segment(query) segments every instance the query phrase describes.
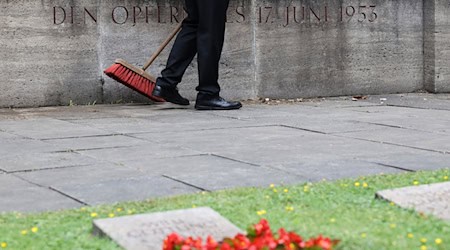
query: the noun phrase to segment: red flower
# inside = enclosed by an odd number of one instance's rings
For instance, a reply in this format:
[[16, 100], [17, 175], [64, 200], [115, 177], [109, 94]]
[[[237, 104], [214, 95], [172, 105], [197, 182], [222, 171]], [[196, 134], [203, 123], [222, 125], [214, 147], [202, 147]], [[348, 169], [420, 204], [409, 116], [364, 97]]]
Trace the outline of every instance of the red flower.
[[233, 238], [226, 238], [220, 243], [217, 242], [209, 235], [204, 245], [200, 237], [196, 238], [189, 237], [185, 239], [175, 233], [170, 234], [164, 241], [163, 250], [246, 250], [277, 250], [281, 249], [288, 250], [318, 249], [325, 250], [332, 250], [333, 247], [339, 243], [339, 241], [324, 237], [320, 235], [316, 238], [312, 238], [305, 242], [299, 235], [293, 232], [288, 232], [283, 228], [279, 229], [277, 238], [275, 238], [270, 228], [269, 224], [266, 220], [262, 219], [259, 223], [253, 226], [249, 227], [248, 235], [238, 234]]

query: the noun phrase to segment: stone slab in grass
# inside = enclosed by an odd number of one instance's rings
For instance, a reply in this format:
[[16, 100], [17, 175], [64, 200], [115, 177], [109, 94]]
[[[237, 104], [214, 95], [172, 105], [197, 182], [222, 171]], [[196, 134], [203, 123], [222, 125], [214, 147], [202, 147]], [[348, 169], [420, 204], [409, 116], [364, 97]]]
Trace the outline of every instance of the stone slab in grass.
[[205, 207], [200, 208], [171, 211], [120, 217], [108, 219], [101, 219], [93, 221], [94, 229], [93, 233], [96, 235], [109, 237], [125, 249], [130, 250], [149, 250], [162, 249], [164, 239], [171, 233], [174, 232], [184, 237], [201, 237], [205, 240], [209, 234], [216, 240], [220, 240], [226, 237], [233, 237], [238, 233], [242, 233], [242, 231], [225, 218], [210, 208]]
[[450, 221], [450, 182], [408, 187], [381, 191], [377, 192], [377, 197], [393, 202], [401, 207], [415, 210], [421, 213], [431, 214], [439, 218]]

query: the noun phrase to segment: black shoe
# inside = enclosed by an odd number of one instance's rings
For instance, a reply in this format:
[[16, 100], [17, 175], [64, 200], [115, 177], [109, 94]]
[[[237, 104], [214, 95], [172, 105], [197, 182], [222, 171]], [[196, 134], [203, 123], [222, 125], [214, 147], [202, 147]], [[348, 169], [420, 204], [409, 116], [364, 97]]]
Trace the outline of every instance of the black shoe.
[[153, 96], [162, 98], [163, 99], [168, 102], [176, 104], [185, 106], [190, 105], [190, 104], [189, 100], [185, 98], [180, 95], [177, 88], [165, 87], [157, 85], [156, 85], [152, 93]]
[[200, 110], [230, 110], [239, 109], [243, 106], [240, 102], [232, 101], [227, 101], [221, 97], [219, 96], [214, 96], [212, 97], [207, 97], [197, 98], [196, 104], [195, 105], [195, 109]]

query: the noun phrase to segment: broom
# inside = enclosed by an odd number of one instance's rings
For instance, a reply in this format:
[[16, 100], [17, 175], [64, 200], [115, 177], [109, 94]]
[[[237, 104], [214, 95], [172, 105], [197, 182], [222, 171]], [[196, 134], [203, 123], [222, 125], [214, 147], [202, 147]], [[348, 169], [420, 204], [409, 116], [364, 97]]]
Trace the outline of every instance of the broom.
[[182, 22], [181, 22], [161, 45], [155, 53], [151, 57], [147, 63], [141, 68], [135, 66], [129, 63], [122, 59], [116, 59], [114, 64], [105, 70], [103, 71], [106, 75], [128, 87], [149, 98], [154, 101], [161, 102], [165, 102], [165, 100], [161, 98], [153, 96], [152, 92], [155, 87], [156, 82], [156, 78], [145, 71], [148, 69], [148, 68], [156, 59], [164, 49], [182, 28]]

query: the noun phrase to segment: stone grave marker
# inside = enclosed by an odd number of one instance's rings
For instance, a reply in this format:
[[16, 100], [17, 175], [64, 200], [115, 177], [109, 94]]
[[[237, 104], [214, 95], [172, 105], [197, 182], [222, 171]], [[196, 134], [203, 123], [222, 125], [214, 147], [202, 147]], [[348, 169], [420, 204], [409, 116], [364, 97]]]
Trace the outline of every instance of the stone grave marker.
[[132, 250], [155, 250], [162, 249], [164, 239], [171, 233], [174, 232], [184, 237], [192, 236], [193, 237], [201, 237], [204, 241], [209, 234], [218, 241], [226, 237], [233, 237], [238, 233], [244, 233], [229, 221], [212, 209], [207, 207], [201, 207], [192, 209], [153, 213], [94, 220], [93, 224], [94, 228], [93, 235], [102, 236], [106, 236], [110, 238], [125, 249]]
[[393, 202], [401, 207], [409, 209], [413, 209], [420, 213], [431, 214], [439, 218], [450, 221], [450, 182], [408, 187], [381, 191], [377, 192], [376, 197], [384, 199]]

